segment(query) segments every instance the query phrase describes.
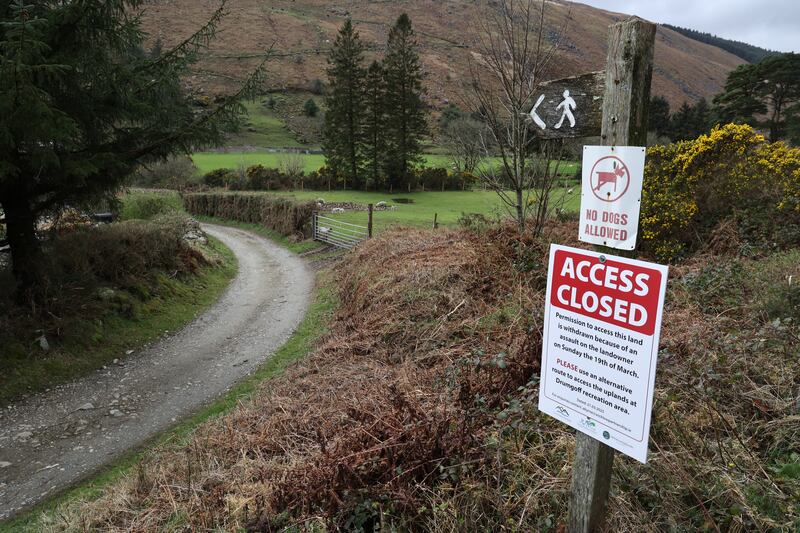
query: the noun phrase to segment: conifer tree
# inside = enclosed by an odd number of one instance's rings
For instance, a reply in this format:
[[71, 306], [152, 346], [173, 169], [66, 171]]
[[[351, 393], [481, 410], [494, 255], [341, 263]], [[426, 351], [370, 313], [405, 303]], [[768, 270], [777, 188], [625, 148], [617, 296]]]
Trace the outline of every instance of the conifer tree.
[[750, 124], [768, 130], [770, 140], [775, 141], [785, 138], [787, 131], [798, 129], [792, 122], [797, 119], [796, 106], [800, 105], [800, 54], [792, 53], [771, 55], [754, 64], [741, 65], [729, 74], [723, 91], [714, 98], [713, 116], [716, 123], [738, 122]]
[[345, 189], [349, 181], [355, 189], [361, 185], [361, 169], [363, 162], [361, 143], [362, 139], [363, 100], [365, 70], [362, 65], [363, 61], [363, 45], [349, 18], [340, 29], [330, 54], [328, 67], [329, 89], [326, 98], [327, 109], [323, 134], [323, 146], [326, 158], [326, 165], [338, 176], [342, 176]]
[[675, 141], [693, 139], [693, 123], [694, 119], [693, 108], [685, 100], [679, 109], [671, 116], [670, 137]]
[[364, 128], [363, 132], [365, 167], [367, 180], [365, 184], [369, 188], [376, 188], [383, 185], [382, 174], [384, 161], [386, 116], [385, 111], [386, 85], [384, 68], [379, 61], [373, 61], [366, 73], [364, 100]]
[[14, 0], [0, 3], [0, 202], [5, 218], [12, 259], [12, 270], [18, 282], [18, 300], [34, 295], [32, 290], [41, 286], [41, 247], [36, 231], [38, 217], [67, 205], [78, 206], [114, 193], [139, 164], [162, 160], [174, 154], [220, 144], [225, 131], [236, 127], [245, 110], [240, 102], [243, 97], [253, 95], [261, 83], [263, 68], [255, 70], [238, 92], [222, 99], [221, 104], [200, 111], [194, 104], [194, 96], [182, 89], [181, 78], [214, 36], [225, 2], [203, 27], [176, 46], [154, 57], [144, 51], [144, 37], [136, 12], [144, 5], [142, 0], [35, 2]]
[[711, 109], [706, 98], [702, 98], [696, 102], [692, 108], [692, 127], [691, 138], [696, 138], [704, 134], [708, 133], [711, 123]]
[[386, 99], [386, 121], [387, 143], [385, 169], [390, 186], [400, 186], [409, 182], [414, 165], [421, 161], [421, 140], [428, 132], [426, 120], [426, 109], [422, 99], [423, 91], [422, 83], [423, 74], [417, 50], [417, 42], [412, 28], [411, 21], [407, 14], [402, 14], [390, 31], [384, 65], [386, 73], [387, 94]]
[[652, 97], [649, 105], [648, 118], [648, 131], [653, 131], [660, 135], [668, 135], [670, 127], [670, 107], [668, 101], [662, 96], [657, 95]]

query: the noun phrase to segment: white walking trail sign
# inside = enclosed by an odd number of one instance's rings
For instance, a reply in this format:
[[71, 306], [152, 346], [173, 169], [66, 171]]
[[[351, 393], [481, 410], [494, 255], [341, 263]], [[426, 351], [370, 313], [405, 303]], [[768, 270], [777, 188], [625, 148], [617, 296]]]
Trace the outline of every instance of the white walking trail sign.
[[539, 409], [572, 427], [644, 463], [646, 459], [662, 312], [667, 279], [666, 266], [552, 244], [550, 253], [544, 327]]
[[530, 104], [530, 110], [526, 113], [530, 120], [530, 130], [537, 136], [544, 139], [576, 138], [599, 135], [601, 130], [603, 91], [606, 75], [603, 70], [541, 83], [534, 94], [535, 98]]
[[579, 239], [584, 242], [618, 249], [631, 250], [635, 248], [637, 238], [645, 157], [645, 148], [632, 146], [584, 146], [582, 165], [582, 186], [579, 233]]

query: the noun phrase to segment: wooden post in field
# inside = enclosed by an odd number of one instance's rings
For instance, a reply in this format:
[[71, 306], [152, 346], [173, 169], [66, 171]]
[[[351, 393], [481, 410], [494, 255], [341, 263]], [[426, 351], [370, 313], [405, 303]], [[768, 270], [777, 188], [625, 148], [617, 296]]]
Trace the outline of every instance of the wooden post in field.
[[437, 229], [438, 227], [438, 213], [434, 213], [433, 229]]
[[373, 204], [371, 203], [369, 204], [368, 205], [368, 238], [372, 238], [373, 234]]
[[[647, 113], [649, 102], [656, 25], [632, 16], [632, 18], [610, 26], [602, 118], [601, 144], [605, 146], [645, 146], [647, 134]], [[568, 529], [569, 533], [585, 533], [598, 531], [603, 527], [606, 503], [610, 487], [614, 450], [601, 442], [581, 432], [577, 432]]]

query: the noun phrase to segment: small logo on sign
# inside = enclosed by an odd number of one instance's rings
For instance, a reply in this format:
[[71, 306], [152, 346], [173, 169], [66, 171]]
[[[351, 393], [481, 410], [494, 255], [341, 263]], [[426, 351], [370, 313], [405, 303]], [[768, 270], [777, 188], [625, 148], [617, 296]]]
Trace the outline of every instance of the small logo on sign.
[[596, 161], [592, 168], [590, 178], [591, 188], [594, 195], [599, 199], [605, 202], [613, 202], [619, 200], [627, 192], [630, 181], [630, 172], [624, 162], [619, 158], [615, 156], [605, 156]]
[[596, 423], [592, 420], [588, 418], [587, 419], [581, 420], [580, 424], [587, 430], [593, 433], [595, 433], [594, 432], [596, 428]]
[[606, 429], [602, 434], [605, 440], [606, 438], [606, 440], [610, 439], [610, 434]]
[[556, 407], [556, 411], [565, 417], [569, 418], [569, 413], [564, 407], [558, 406]]

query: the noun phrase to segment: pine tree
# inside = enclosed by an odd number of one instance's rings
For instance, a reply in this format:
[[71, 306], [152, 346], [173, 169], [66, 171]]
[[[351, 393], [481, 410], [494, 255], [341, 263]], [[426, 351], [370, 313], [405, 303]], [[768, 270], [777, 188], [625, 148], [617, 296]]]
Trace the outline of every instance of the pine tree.
[[387, 94], [386, 100], [387, 128], [387, 146], [385, 164], [386, 173], [390, 186], [395, 187], [410, 183], [410, 178], [415, 164], [421, 161], [421, 140], [428, 132], [426, 120], [426, 109], [422, 99], [423, 91], [422, 83], [423, 75], [418, 53], [416, 40], [408, 14], [402, 14], [389, 34], [387, 49], [384, 65], [386, 72]]
[[708, 132], [710, 128], [711, 116], [711, 110], [706, 98], [702, 98], [692, 107], [691, 138], [696, 138]]
[[325, 152], [327, 166], [337, 175], [343, 177], [343, 187], [347, 187], [348, 179], [355, 189], [361, 185], [360, 171], [363, 163], [361, 144], [362, 140], [363, 99], [365, 70], [362, 65], [363, 61], [363, 45], [349, 18], [340, 29], [330, 54], [328, 71], [329, 88], [326, 98], [327, 109], [323, 134], [323, 148]]
[[715, 97], [713, 115], [716, 123], [740, 122], [762, 127], [769, 131], [769, 137], [772, 142], [784, 138], [790, 125], [787, 121], [793, 119], [791, 109], [800, 102], [800, 54], [788, 53], [768, 56], [756, 64], [742, 65], [729, 74], [723, 92]]
[[685, 100], [678, 111], [672, 115], [670, 122], [670, 137], [674, 140], [687, 140], [693, 138], [693, 122], [694, 118], [693, 109]]
[[373, 61], [366, 73], [364, 100], [364, 129], [363, 144], [367, 179], [365, 185], [369, 188], [377, 188], [383, 185], [381, 177], [384, 162], [386, 117], [385, 112], [386, 85], [384, 68], [380, 62]]
[[660, 135], [668, 135], [670, 127], [670, 107], [668, 102], [664, 97], [656, 95], [651, 98], [648, 115], [648, 131], [655, 132]]
[[304, 104], [303, 108], [306, 116], [311, 117], [316, 117], [318, 113], [319, 109], [315, 101], [310, 97]]
[[787, 140], [794, 146], [800, 146], [800, 103], [797, 103], [787, 109], [786, 114], [787, 136]]
[[220, 144], [224, 131], [235, 127], [245, 111], [239, 100], [253, 94], [261, 81], [263, 68], [256, 69], [237, 93], [226, 98], [217, 106], [198, 112], [192, 96], [181, 89], [181, 78], [212, 38], [223, 12], [221, 7], [199, 31], [155, 59], [144, 51], [140, 18], [134, 15], [142, 5], [142, 0], [109, 0], [102, 2], [26, 2], [15, 0], [0, 3], [0, 201], [6, 221], [14, 275], [18, 282], [18, 299], [34, 295], [32, 291], [41, 285], [40, 245], [36, 232], [37, 219], [42, 213], [56, 211], [67, 205], [81, 205], [114, 193], [139, 164], [164, 159], [173, 154]]

